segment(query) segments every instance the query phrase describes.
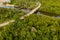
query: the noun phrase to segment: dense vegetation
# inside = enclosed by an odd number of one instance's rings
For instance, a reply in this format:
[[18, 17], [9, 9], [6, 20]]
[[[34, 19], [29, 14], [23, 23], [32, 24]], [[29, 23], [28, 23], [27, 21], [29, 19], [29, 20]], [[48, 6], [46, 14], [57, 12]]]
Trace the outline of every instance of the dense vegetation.
[[21, 20], [17, 19], [16, 22], [13, 23], [7, 26], [0, 28], [0, 40], [60, 40], [60, 20], [59, 22], [60, 19], [53, 19], [53, 18], [42, 15], [38, 15], [35, 14], [31, 15], [27, 18], [26, 18], [23, 20]]
[[36, 0], [11, 0], [11, 4], [13, 4], [20, 8], [32, 9], [36, 6]]
[[41, 4], [42, 4], [40, 9], [38, 10], [41, 11], [46, 12], [46, 14], [53, 15], [51, 14], [58, 16], [56, 15], [60, 15], [60, 0], [21, 0], [15, 1], [17, 0], [12, 0], [11, 3], [16, 5], [20, 7], [20, 8], [33, 9], [36, 5], [36, 3], [41, 2]]
[[46, 12], [51, 13], [51, 16], [53, 14], [60, 15], [60, 0], [39, 0], [42, 4], [41, 8], [39, 9], [42, 11]]
[[[10, 9], [4, 8], [0, 8], [0, 23], [13, 19], [17, 20], [13, 23], [10, 23], [9, 25], [2, 27], [0, 27], [0, 40], [60, 40], [60, 19], [59, 18], [55, 18], [44, 15], [39, 15], [33, 14], [28, 17], [24, 17], [26, 18], [24, 20], [20, 20], [19, 17], [25, 14], [25, 13], [20, 10]], [[41, 11], [42, 13], [46, 13], [48, 15], [55, 15], [53, 16], [58, 15], [60, 15], [60, 7], [59, 3], [60, 5], [60, 0], [11, 0], [11, 4], [14, 4], [15, 6], [16, 7], [22, 9], [22, 8], [27, 9], [32, 9], [36, 7], [36, 2], [38, 2], [38, 1], [42, 3], [42, 5], [40, 9], [37, 11]]]
[[3, 21], [7, 21], [11, 19], [16, 19], [16, 18], [21, 16], [25, 14], [25, 13], [20, 10], [9, 9], [5, 8], [0, 8], [0, 23], [5, 22]]

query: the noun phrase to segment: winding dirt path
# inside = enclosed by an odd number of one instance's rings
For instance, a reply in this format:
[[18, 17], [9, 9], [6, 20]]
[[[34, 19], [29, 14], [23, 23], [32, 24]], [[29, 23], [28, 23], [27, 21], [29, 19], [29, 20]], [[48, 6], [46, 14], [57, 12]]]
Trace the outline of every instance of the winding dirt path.
[[40, 8], [41, 4], [42, 3], [38, 3], [36, 9], [35, 7], [32, 11], [31, 9], [31, 12], [28, 13], [20, 18], [20, 19], [24, 19], [24, 17], [26, 17], [32, 14]]
[[[20, 18], [20, 19], [24, 19], [24, 17], [26, 17], [32, 14], [40, 8], [41, 4], [42, 3], [37, 3], [37, 7], [32, 10], [32, 11], [21, 17]], [[14, 22], [15, 22], [15, 20], [11, 20], [6, 22], [5, 22], [1, 24], [0, 23], [0, 27], [2, 27]]]
[[15, 20], [11, 20], [6, 22], [5, 22], [1, 24], [0, 23], [0, 27], [5, 26], [13, 22], [15, 22]]

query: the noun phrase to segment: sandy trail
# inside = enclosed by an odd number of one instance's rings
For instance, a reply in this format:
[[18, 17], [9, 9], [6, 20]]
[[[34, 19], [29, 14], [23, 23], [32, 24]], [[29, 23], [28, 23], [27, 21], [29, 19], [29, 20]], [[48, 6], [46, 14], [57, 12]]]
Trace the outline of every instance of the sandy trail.
[[1, 24], [0, 23], [0, 27], [8, 25], [10, 23], [15, 22], [15, 20], [11, 20], [6, 22], [5, 22]]

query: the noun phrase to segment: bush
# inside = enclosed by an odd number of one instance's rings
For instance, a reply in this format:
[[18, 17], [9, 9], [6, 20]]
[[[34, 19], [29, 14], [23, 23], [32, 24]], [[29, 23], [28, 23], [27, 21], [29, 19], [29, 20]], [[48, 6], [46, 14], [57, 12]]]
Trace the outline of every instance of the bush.
[[[59, 22], [58, 22], [60, 19], [51, 18], [52, 17], [42, 16], [42, 15], [37, 16], [37, 15], [34, 14], [29, 16], [28, 18], [26, 18], [24, 20], [16, 20], [17, 21], [9, 25], [1, 28], [0, 30], [2, 30], [0, 31], [0, 34], [1, 35], [0, 38], [1, 40], [59, 40], [60, 38], [59, 35], [60, 35], [60, 25], [59, 25]], [[32, 30], [32, 26], [34, 29], [33, 30], [36, 30], [36, 31], [31, 31]], [[27, 20], [29, 20], [27, 21]], [[32, 23], [31, 23], [32, 22]], [[37, 32], [36, 31], [37, 31]]]

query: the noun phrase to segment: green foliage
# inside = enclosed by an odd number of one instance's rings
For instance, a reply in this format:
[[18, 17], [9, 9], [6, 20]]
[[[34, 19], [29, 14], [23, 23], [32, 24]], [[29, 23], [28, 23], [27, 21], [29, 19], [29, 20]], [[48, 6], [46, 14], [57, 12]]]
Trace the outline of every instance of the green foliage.
[[[19, 17], [25, 14], [25, 13], [19, 10], [16, 10], [12, 9], [14, 10], [10, 9], [0, 8], [0, 23], [7, 20], [13, 19], [17, 20], [15, 22], [8, 25], [0, 28], [0, 40], [60, 40], [60, 19], [56, 18], [53, 18], [48, 16], [42, 15], [38, 15], [34, 14], [29, 16], [30, 17], [27, 17], [23, 20], [18, 19]], [[60, 5], [60, 0], [11, 0], [11, 4], [13, 4], [19, 7], [19, 8], [32, 9], [36, 6], [36, 2], [38, 2], [38, 1], [42, 3], [42, 5], [40, 9], [39, 10], [39, 11], [46, 12], [46, 14], [49, 14], [56, 15], [54, 14], [59, 15], [60, 13], [60, 7], [59, 3]], [[32, 26], [34, 28], [32, 32]], [[48, 12], [50, 13], [47, 13]], [[34, 29], [35, 29], [35, 30], [34, 31]]]
[[11, 0], [11, 4], [13, 4], [19, 7], [20, 8], [32, 9], [36, 6], [36, 2], [35, 4], [36, 0]]
[[25, 13], [20, 10], [8, 9], [4, 8], [0, 8], [0, 23], [1, 23], [8, 20], [12, 19], [16, 19], [16, 18], [20, 17], [25, 14]]
[[52, 16], [52, 14], [56, 15], [60, 15], [60, 0], [38, 0], [40, 1], [42, 5], [40, 9], [39, 10], [50, 13]]
[[60, 0], [12, 0], [11, 3], [16, 5], [17, 6], [21, 7], [20, 8], [33, 9], [36, 5], [37, 2], [41, 2], [42, 5], [41, 6], [39, 10], [41, 13], [41, 11], [45, 13], [45, 11], [47, 15], [55, 15], [53, 16], [58, 15], [60, 15]]
[[[38, 15], [38, 17], [36, 14], [32, 14], [34, 15], [31, 15], [27, 18], [23, 19], [25, 20], [18, 20], [20, 19], [16, 20], [17, 21], [7, 26], [1, 28], [0, 31], [1, 29], [0, 34], [1, 35], [0, 38], [2, 40], [59, 40], [60, 38], [59, 34], [60, 36], [59, 32], [60, 34], [60, 23], [59, 25], [60, 21], [59, 22], [60, 19], [57, 19], [46, 16], [42, 15]], [[37, 32], [35, 32], [31, 31], [31, 29], [32, 27], [36, 29]], [[32, 22], [32, 23], [31, 24], [31, 22]]]

